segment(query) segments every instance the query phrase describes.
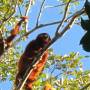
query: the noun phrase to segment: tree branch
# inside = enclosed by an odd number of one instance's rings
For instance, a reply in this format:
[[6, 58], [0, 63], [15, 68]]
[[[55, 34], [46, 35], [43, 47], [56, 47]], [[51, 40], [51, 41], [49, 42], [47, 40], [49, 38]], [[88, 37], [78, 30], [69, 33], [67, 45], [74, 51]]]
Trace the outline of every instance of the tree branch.
[[[25, 16], [28, 16], [29, 14], [29, 12], [31, 8], [33, 0], [29, 0], [29, 4], [27, 8], [26, 9]], [[27, 33], [28, 31], [28, 23], [25, 23], [25, 29]]]
[[[49, 8], [55, 8], [63, 6], [67, 4], [69, 2], [61, 4], [60, 5], [50, 6], [45, 6], [44, 9]], [[76, 1], [71, 1], [71, 3], [78, 2], [78, 0], [74, 0]]]
[[41, 5], [39, 13], [37, 19], [36, 26], [38, 26], [40, 18], [42, 11], [45, 1], [46, 0], [43, 0]]
[[18, 5], [19, 12], [21, 17], [22, 17], [22, 14], [21, 9], [19, 5], [20, 4], [16, 4]]
[[68, 11], [70, 2], [72, 1], [70, 0], [69, 0], [65, 8], [65, 10], [63, 18], [61, 22], [58, 26], [56, 31], [56, 35], [58, 35], [59, 31], [61, 28], [67, 16]]

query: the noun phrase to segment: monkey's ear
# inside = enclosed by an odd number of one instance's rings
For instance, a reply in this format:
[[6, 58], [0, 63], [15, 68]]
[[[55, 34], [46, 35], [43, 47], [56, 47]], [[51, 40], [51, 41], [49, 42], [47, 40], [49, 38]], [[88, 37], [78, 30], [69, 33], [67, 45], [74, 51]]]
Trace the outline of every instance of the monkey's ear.
[[81, 26], [84, 30], [89, 31], [90, 29], [90, 20], [84, 20], [82, 17], [81, 19]]
[[85, 51], [90, 52], [90, 32], [87, 32], [82, 38], [80, 41], [80, 43]]
[[86, 0], [85, 5], [85, 10], [90, 20], [90, 2], [87, 0]]

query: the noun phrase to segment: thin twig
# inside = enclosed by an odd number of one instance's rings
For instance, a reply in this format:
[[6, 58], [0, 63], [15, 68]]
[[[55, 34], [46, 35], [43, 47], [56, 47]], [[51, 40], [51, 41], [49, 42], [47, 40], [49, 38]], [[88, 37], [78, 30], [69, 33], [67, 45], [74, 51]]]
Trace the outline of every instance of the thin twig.
[[[32, 0], [29, 0], [29, 4], [27, 8], [26, 9], [25, 16], [29, 16], [29, 12], [31, 8], [32, 4]], [[28, 23], [25, 23], [25, 29], [27, 33], [28, 31]]]
[[19, 5], [18, 3], [18, 7], [21, 18], [22, 17], [22, 13]]
[[[68, 2], [58, 5], [52, 6], [45, 6], [44, 9], [49, 8], [56, 8], [66, 5]], [[74, 0], [76, 1], [71, 1], [71, 3], [78, 2], [78, 0]]]
[[42, 11], [45, 1], [46, 0], [43, 0], [41, 5], [39, 13], [37, 19], [36, 26], [38, 26], [40, 18]]
[[65, 10], [63, 18], [61, 22], [58, 26], [56, 31], [56, 35], [58, 35], [59, 31], [61, 28], [61, 27], [63, 24], [67, 16], [68, 11], [70, 2], [72, 1], [70, 0], [69, 0], [65, 8]]

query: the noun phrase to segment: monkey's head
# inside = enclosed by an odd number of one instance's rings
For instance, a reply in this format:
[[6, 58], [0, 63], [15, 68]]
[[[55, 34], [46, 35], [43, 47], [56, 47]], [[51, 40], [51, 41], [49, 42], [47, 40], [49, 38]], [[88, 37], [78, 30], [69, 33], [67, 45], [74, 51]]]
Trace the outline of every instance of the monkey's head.
[[46, 46], [51, 40], [50, 36], [46, 33], [42, 33], [38, 35], [36, 39], [41, 46]]

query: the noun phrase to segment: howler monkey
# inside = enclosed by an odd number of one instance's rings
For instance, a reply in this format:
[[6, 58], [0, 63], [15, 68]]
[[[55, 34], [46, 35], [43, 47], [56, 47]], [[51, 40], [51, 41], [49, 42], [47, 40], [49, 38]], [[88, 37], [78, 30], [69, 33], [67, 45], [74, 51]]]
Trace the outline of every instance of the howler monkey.
[[[18, 63], [18, 72], [16, 76], [16, 80], [15, 83], [17, 87], [22, 80], [24, 75], [25, 75], [26, 71], [28, 68], [32, 63], [34, 59], [38, 54], [38, 53], [42, 51], [45, 46], [48, 45], [51, 40], [49, 35], [46, 33], [42, 33], [38, 35], [36, 39], [31, 41], [27, 46], [25, 50]], [[41, 72], [47, 60], [48, 56], [48, 51], [47, 49], [41, 57], [38, 63], [36, 63], [36, 65], [33, 69], [26, 82], [25, 86], [25, 90], [32, 90], [32, 86], [33, 82], [37, 79], [38, 76]]]

